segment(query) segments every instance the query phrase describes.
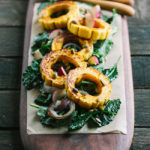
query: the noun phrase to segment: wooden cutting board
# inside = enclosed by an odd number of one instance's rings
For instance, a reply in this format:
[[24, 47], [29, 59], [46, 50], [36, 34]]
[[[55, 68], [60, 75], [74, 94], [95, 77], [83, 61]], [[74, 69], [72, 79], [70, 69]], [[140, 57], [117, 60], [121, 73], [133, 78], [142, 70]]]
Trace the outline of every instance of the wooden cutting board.
[[[127, 135], [119, 134], [86, 134], [64, 135], [46, 135], [42, 134], [38, 135], [27, 135], [27, 130], [26, 132], [27, 124], [27, 93], [23, 85], [24, 84], [21, 84], [21, 88], [20, 109], [20, 130], [22, 142], [26, 150], [129, 150], [132, 141], [134, 129], [134, 103], [132, 73], [131, 63], [130, 50], [129, 42], [128, 29], [127, 20], [125, 16], [122, 16], [123, 42], [123, 55], [125, 79], [125, 92], [126, 96], [127, 112]], [[26, 21], [26, 27], [25, 32], [23, 60], [22, 72], [24, 72], [25, 68], [27, 67], [28, 59], [28, 53], [30, 41], [31, 28], [33, 12], [34, 3], [38, 1], [36, 0], [30, 0], [28, 6], [27, 16]]]

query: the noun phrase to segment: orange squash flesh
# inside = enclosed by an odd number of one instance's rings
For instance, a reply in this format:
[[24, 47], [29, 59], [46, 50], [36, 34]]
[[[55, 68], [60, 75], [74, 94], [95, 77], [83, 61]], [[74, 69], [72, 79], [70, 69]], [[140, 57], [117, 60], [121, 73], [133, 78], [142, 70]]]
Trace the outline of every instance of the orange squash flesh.
[[103, 40], [108, 38], [110, 34], [112, 29], [110, 25], [104, 21], [100, 19], [96, 19], [95, 17], [94, 21], [95, 19], [95, 27], [91, 28], [93, 27], [88, 27], [82, 24], [83, 21], [78, 19], [73, 18], [69, 20], [67, 27], [70, 32], [77, 36], [81, 38], [87, 39], [98, 40]]
[[80, 51], [76, 52], [84, 58], [84, 60], [86, 60], [92, 55], [93, 51], [93, 44], [92, 40], [85, 40], [78, 37], [70, 33], [66, 32], [60, 35], [55, 38], [54, 38], [51, 49], [52, 49], [52, 51], [60, 49], [61, 50], [64, 44], [68, 42], [68, 43], [71, 42], [77, 42], [81, 45], [82, 49]]
[[[91, 67], [86, 67], [88, 68], [77, 68], [73, 70], [70, 71], [67, 78], [65, 85], [65, 86], [67, 93], [68, 97], [76, 103], [77, 103], [82, 107], [89, 109], [94, 108], [98, 108], [102, 109], [104, 104], [105, 103], [107, 102], [111, 95], [112, 87], [109, 80], [108, 80], [106, 76], [101, 73], [97, 70]], [[97, 85], [96, 90], [98, 93], [99, 94], [95, 96], [87, 94], [86, 95], [82, 95], [79, 90], [79, 92], [74, 91], [75, 85], [80, 82], [81, 82], [82, 79], [87, 79], [96, 83]]]
[[55, 74], [54, 69], [53, 71], [52, 66], [58, 61], [62, 61], [64, 63], [71, 63], [76, 67], [78, 67], [85, 68], [87, 65], [86, 61], [85, 63], [82, 57], [76, 53], [72, 54], [72, 52], [71, 51], [67, 49], [62, 49], [64, 50], [59, 51], [61, 50], [52, 51], [48, 54], [44, 56], [40, 65], [40, 67], [42, 78], [46, 83], [46, 85], [52, 86], [60, 88], [64, 88], [65, 81], [67, 77], [68, 76], [59, 76], [59, 74], [56, 78]]
[[[77, 3], [72, 1], [61, 1], [57, 2], [53, 4], [49, 5], [43, 9], [40, 13], [38, 17], [38, 19], [40, 23], [45, 29], [50, 30], [57, 28], [63, 28], [67, 26], [67, 24], [68, 20], [72, 17], [76, 17], [79, 16], [79, 9]], [[57, 12], [62, 11], [64, 10], [69, 12], [67, 12], [67, 13], [58, 17], [54, 18], [51, 17], [51, 15]]]

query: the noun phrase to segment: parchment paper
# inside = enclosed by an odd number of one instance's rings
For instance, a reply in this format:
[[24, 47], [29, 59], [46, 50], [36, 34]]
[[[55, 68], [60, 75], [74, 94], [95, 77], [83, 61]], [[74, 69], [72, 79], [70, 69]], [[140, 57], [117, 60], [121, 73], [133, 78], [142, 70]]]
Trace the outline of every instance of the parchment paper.
[[[72, 134], [79, 133], [85, 133], [83, 134], [92, 133], [110, 133], [108, 132], [115, 133], [120, 133], [127, 134], [126, 112], [126, 107], [125, 90], [124, 75], [123, 60], [123, 56], [122, 35], [122, 22], [121, 17], [119, 14], [116, 18], [116, 24], [118, 31], [116, 34], [113, 38], [114, 44], [113, 48], [106, 58], [105, 68], [112, 67], [116, 62], [120, 55], [121, 56], [122, 56], [120, 61], [118, 65], [118, 70], [119, 74], [118, 78], [113, 81], [112, 84], [112, 92], [111, 99], [115, 99], [120, 98], [121, 102], [121, 106], [119, 111], [115, 118], [110, 124], [103, 127], [91, 129], [86, 126], [88, 125], [86, 125], [81, 129], [74, 132], [72, 132]], [[37, 115], [36, 116], [37, 109], [30, 106], [29, 105], [29, 104], [34, 103], [34, 99], [38, 96], [39, 92], [34, 89], [33, 90], [27, 91], [27, 133], [30, 134], [62, 134], [67, 132], [67, 128], [63, 127], [54, 129], [55, 128], [46, 127], [41, 124]], [[40, 24], [38, 23], [37, 16], [37, 9], [39, 5], [40, 4], [35, 4], [34, 10], [34, 14], [32, 24], [31, 36], [30, 43], [30, 47], [28, 57], [28, 64], [30, 65], [33, 58], [31, 55], [31, 46], [32, 46], [35, 35], [44, 31]], [[110, 12], [106, 12], [104, 13], [110, 16], [111, 14]]]

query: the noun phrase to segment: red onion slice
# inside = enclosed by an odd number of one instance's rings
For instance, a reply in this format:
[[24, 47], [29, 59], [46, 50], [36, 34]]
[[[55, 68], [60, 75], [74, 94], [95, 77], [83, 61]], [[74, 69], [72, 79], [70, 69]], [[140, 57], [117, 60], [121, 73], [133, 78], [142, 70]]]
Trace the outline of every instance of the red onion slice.
[[70, 46], [73, 46], [77, 48], [77, 50], [81, 50], [82, 49], [81, 46], [77, 45], [79, 44], [73, 43], [68, 43], [64, 45], [63, 48], [64, 49]]
[[[49, 106], [48, 110], [48, 114], [52, 117], [58, 119], [64, 119], [68, 117], [74, 112], [75, 108], [75, 103], [67, 98], [66, 90], [64, 89], [58, 89], [54, 91], [52, 97], [52, 99], [53, 103]], [[57, 110], [60, 111], [64, 110], [66, 108], [69, 107], [69, 111], [66, 114], [62, 115], [57, 114]]]
[[66, 96], [66, 94], [67, 94], [65, 89], [58, 89], [54, 91], [52, 95], [52, 101], [54, 102], [61, 99], [62, 98]]
[[59, 75], [62, 76], [66, 76], [67, 74], [63, 67], [61, 66], [60, 65], [59, 72], [60, 72]]
[[71, 101], [70, 100], [69, 109], [69, 110], [66, 114], [62, 115], [56, 114], [58, 113], [54, 110], [56, 109], [55, 106], [56, 108], [55, 104], [50, 105], [50, 107], [48, 109], [48, 114], [52, 117], [56, 119], [64, 119], [68, 117], [74, 112], [75, 108], [75, 103]]
[[65, 109], [65, 107], [66, 109], [69, 104], [70, 104], [70, 100], [68, 98], [64, 98], [59, 105], [58, 104], [57, 110], [61, 111]]

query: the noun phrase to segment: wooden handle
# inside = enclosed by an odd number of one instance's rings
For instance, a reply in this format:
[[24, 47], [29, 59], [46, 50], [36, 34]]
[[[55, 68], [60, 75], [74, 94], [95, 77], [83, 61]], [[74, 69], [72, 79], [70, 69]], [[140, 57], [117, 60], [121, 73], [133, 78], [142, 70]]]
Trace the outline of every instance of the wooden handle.
[[134, 0], [101, 0], [104, 1], [112, 1], [122, 3], [133, 6], [134, 2]]
[[135, 11], [132, 7], [125, 4], [120, 3], [116, 2], [109, 1], [95, 0], [80, 0], [78, 1], [86, 2], [94, 4], [98, 4], [102, 7], [100, 8], [103, 8], [107, 10], [111, 10], [111, 12], [113, 8], [116, 8], [118, 13], [125, 15], [132, 16], [135, 14]]

